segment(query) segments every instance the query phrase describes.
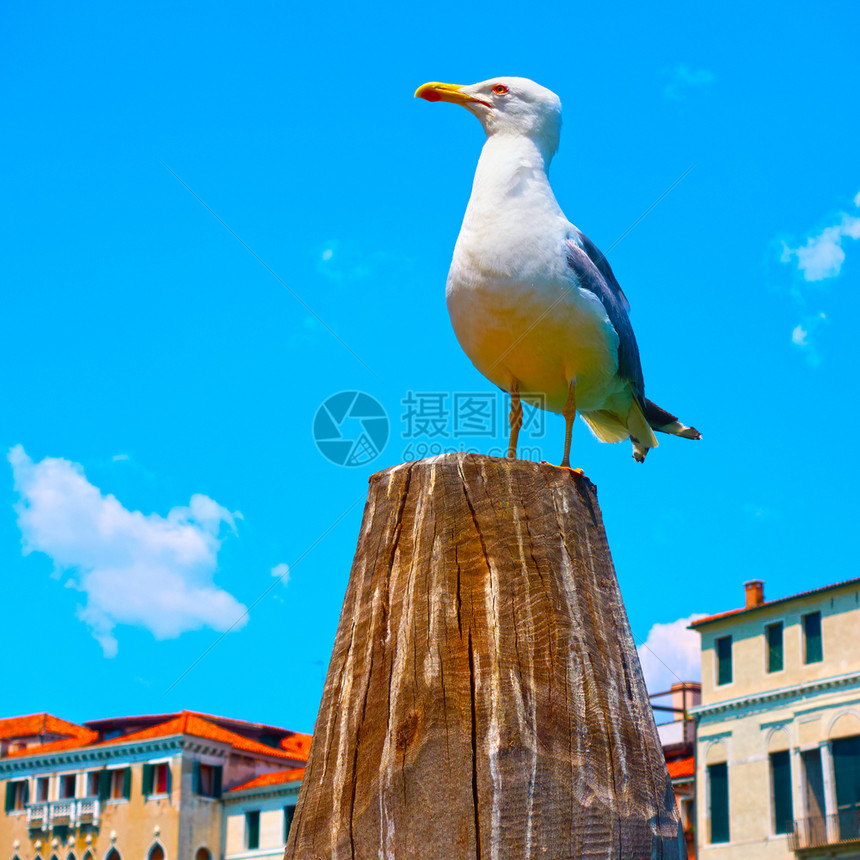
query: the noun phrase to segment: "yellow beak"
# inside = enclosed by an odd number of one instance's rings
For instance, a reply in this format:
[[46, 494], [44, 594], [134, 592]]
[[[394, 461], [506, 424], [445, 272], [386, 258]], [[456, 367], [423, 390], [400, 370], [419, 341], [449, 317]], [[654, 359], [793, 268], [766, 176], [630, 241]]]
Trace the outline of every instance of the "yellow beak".
[[489, 103], [462, 92], [464, 86], [437, 82], [428, 82], [419, 87], [415, 93], [415, 97], [424, 99], [431, 102], [443, 101], [465, 106], [471, 103], [478, 103], [490, 107]]

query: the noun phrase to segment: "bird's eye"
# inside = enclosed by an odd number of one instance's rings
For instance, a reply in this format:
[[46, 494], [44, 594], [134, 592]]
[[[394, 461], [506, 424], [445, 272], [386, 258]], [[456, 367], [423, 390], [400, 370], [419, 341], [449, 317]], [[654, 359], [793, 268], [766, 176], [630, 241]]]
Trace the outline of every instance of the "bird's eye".
[[503, 95], [509, 93], [508, 87], [502, 84], [498, 84], [493, 87], [493, 93], [499, 95]]

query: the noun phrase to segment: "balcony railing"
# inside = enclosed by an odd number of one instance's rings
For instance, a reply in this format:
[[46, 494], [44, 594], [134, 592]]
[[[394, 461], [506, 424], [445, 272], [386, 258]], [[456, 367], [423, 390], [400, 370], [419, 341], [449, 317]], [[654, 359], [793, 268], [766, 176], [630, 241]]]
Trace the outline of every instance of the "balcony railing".
[[860, 842], [860, 807], [855, 807], [830, 815], [801, 819], [794, 822], [794, 832], [790, 835], [789, 846], [793, 851], [854, 842]]
[[31, 803], [27, 805], [27, 817], [28, 827], [32, 829], [47, 829], [55, 827], [75, 827], [81, 824], [98, 824], [100, 813], [100, 801], [96, 798], [64, 799], [55, 801]]
[[27, 817], [28, 827], [33, 828], [42, 827], [46, 825], [48, 818], [48, 804], [45, 802], [27, 804]]

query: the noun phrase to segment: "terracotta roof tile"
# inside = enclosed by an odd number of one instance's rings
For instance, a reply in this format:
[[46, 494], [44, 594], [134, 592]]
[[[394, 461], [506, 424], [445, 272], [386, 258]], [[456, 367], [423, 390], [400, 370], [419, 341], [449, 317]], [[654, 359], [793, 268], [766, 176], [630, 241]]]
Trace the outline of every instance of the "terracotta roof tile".
[[236, 791], [273, 785], [285, 784], [303, 779], [305, 768], [296, 768], [292, 769], [263, 774], [249, 781], [234, 787], [229, 791]]
[[284, 751], [290, 753], [293, 758], [306, 762], [308, 759], [312, 737], [312, 735], [299, 733], [293, 733], [292, 735], [281, 740], [281, 746]]
[[747, 608], [745, 607], [701, 618], [688, 625], [688, 629], [694, 629], [706, 624], [734, 616], [767, 608], [787, 601], [810, 596], [841, 587], [853, 585], [860, 585], [860, 577], [839, 582], [765, 602], [757, 606]]
[[6, 758], [19, 757], [23, 757], [40, 754], [48, 754], [54, 752], [84, 747], [95, 743], [98, 739], [98, 734], [95, 732], [88, 732], [78, 737], [59, 740], [46, 743], [20, 750], [8, 751]]
[[44, 734], [57, 734], [69, 737], [81, 737], [87, 733], [87, 729], [82, 726], [63, 720], [46, 713], [40, 713], [19, 717], [0, 719], [0, 739], [10, 739], [36, 736]]
[[667, 766], [670, 778], [675, 779], [689, 777], [693, 777], [695, 773], [695, 761], [693, 756], [683, 758], [667, 762]]
[[97, 732], [77, 727], [80, 732], [78, 737], [48, 743], [22, 750], [8, 753], [9, 756], [28, 756], [87, 746], [108, 746], [141, 740], [185, 734], [225, 743], [238, 750], [277, 758], [306, 761], [311, 736], [298, 734], [282, 740], [282, 750], [263, 744], [216, 725], [194, 712], [184, 711], [177, 715], [167, 715], [165, 721], [150, 727], [105, 741], [99, 742]]

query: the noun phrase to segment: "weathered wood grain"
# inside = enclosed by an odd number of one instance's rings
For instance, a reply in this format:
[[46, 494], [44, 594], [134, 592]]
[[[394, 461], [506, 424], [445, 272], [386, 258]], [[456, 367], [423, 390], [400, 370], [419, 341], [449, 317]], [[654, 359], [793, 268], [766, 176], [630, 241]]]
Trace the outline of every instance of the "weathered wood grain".
[[305, 776], [285, 859], [510, 860], [514, 858], [606, 858], [675, 860], [684, 856], [671, 788], [607, 543], [594, 488], [586, 478], [550, 465], [461, 454], [451, 454], [390, 469], [373, 476]]

